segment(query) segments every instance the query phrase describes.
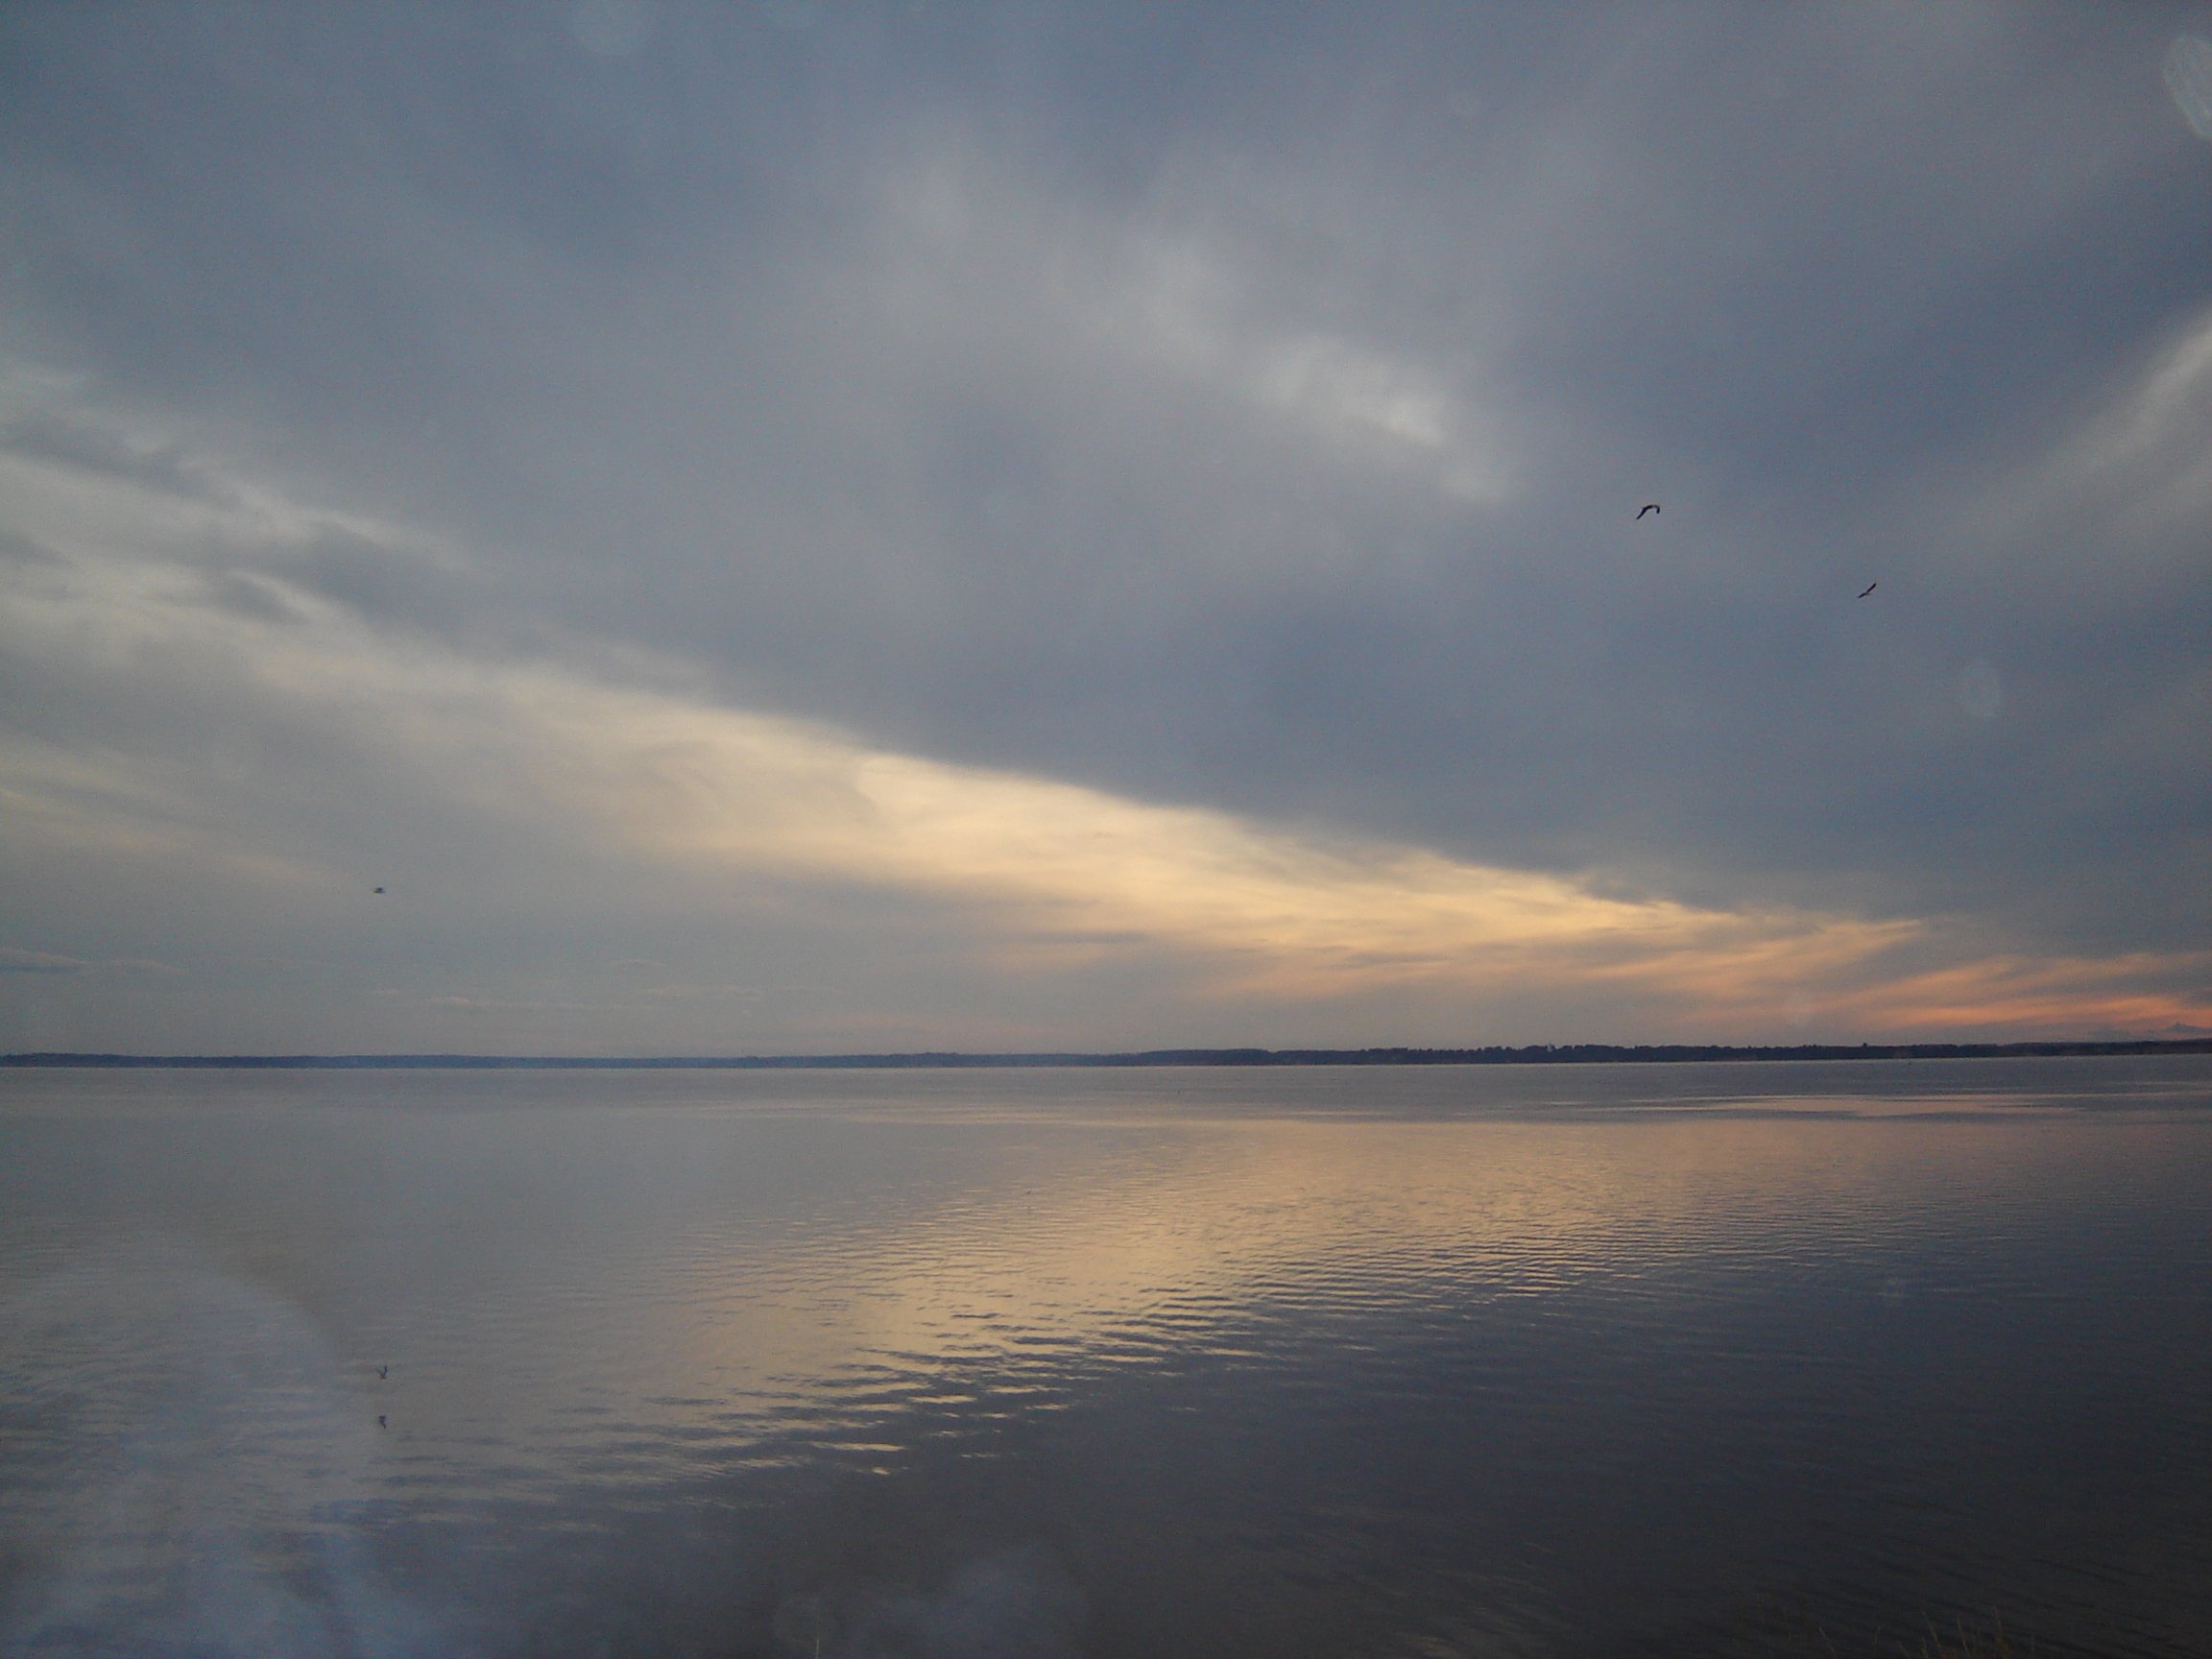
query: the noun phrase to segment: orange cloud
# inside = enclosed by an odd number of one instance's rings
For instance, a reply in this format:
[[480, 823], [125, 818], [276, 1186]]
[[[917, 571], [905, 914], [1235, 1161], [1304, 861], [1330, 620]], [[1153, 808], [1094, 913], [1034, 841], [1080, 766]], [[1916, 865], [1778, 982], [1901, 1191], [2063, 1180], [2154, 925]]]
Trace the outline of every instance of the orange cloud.
[[2110, 958], [1988, 956], [1888, 981], [1838, 998], [1836, 1003], [1865, 1028], [1905, 1031], [1983, 1030], [2068, 1033], [2101, 1028], [2159, 1034], [2176, 1025], [2212, 1030], [2212, 955], [2137, 952]]

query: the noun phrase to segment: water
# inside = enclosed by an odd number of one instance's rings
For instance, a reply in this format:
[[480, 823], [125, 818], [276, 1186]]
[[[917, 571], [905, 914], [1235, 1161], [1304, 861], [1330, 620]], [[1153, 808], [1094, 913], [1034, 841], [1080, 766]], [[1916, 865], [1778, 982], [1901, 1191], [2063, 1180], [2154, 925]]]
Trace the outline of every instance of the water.
[[2168, 1059], [1773, 1066], [850, 1073], [0, 1073], [0, 1649], [10, 1653], [1387, 1656], [1905, 1652], [1963, 1624], [2041, 1653], [2203, 1654], [2212, 1634], [2212, 1060]]

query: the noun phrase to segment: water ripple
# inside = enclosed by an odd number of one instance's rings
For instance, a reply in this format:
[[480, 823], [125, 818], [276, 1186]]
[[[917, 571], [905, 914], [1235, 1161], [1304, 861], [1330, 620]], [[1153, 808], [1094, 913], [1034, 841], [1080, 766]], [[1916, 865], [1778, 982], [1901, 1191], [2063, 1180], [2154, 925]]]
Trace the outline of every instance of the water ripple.
[[[799, 1650], [792, 1642], [901, 1642], [945, 1607], [988, 1608], [1075, 1651], [1371, 1653], [1755, 1650], [1795, 1617], [1839, 1634], [2002, 1602], [2050, 1651], [2181, 1652], [2212, 1625], [2212, 1404], [2196, 1383], [2212, 1353], [2212, 1068], [2025, 1066], [1937, 1073], [1835, 1068], [1762, 1095], [1744, 1067], [1497, 1078], [1431, 1073], [1098, 1077], [343, 1079], [325, 1093], [223, 1076], [8, 1082], [0, 1124], [0, 1554], [8, 1651], [45, 1652], [126, 1627], [188, 1632], [238, 1606], [283, 1629], [373, 1604], [396, 1651]], [[225, 1562], [222, 1597], [184, 1569]], [[612, 1635], [613, 1607], [658, 1634]]]

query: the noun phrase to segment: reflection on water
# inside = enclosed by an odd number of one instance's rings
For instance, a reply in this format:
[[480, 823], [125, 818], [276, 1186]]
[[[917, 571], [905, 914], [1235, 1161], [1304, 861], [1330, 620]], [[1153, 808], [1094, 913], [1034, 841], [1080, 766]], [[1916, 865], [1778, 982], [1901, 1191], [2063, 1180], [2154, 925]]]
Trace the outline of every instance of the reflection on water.
[[1928, 1619], [1999, 1612], [2043, 1652], [2190, 1653], [2212, 1648], [2212, 1063], [2164, 1060], [1804, 1066], [902, 1073], [26, 1073], [0, 1074], [0, 1622], [7, 1652], [931, 1654], [1397, 1654], [1892, 1651]]

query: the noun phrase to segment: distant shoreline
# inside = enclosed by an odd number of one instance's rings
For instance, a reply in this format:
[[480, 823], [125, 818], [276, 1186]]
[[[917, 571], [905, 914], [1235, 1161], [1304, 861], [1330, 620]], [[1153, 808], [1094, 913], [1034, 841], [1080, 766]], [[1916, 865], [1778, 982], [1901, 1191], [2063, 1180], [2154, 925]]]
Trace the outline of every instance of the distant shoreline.
[[458, 1054], [259, 1055], [147, 1055], [108, 1053], [33, 1052], [0, 1054], [0, 1069], [464, 1070], [948, 1070], [1027, 1068], [1089, 1068], [1638, 1064], [2078, 1057], [2212, 1053], [2212, 1036], [2176, 1039], [1985, 1044], [1890, 1044], [1759, 1046], [1681, 1045], [1627, 1046], [1592, 1044], [1459, 1048], [1385, 1047], [1350, 1049], [1178, 1048], [1118, 1053], [973, 1053], [930, 1051], [865, 1054], [624, 1057], [500, 1056]]

